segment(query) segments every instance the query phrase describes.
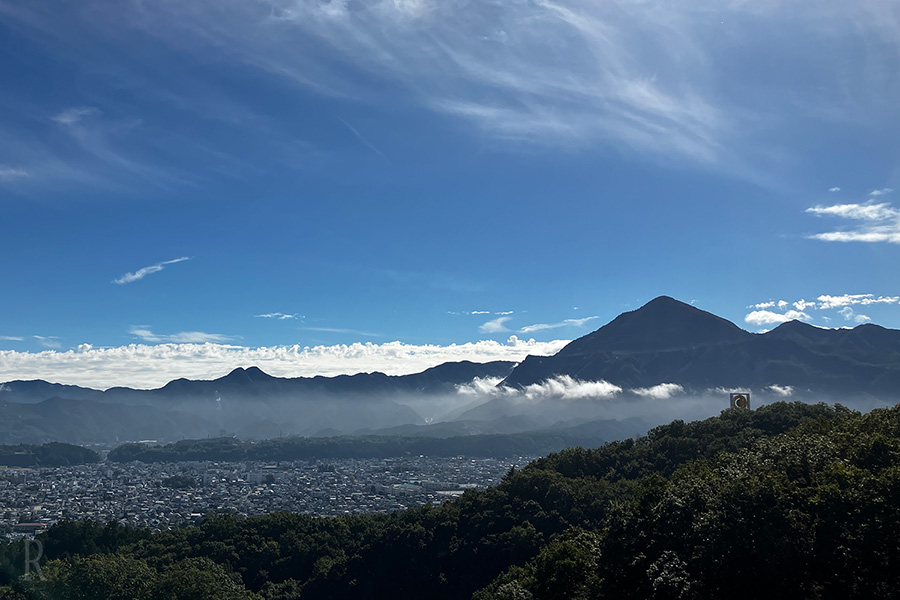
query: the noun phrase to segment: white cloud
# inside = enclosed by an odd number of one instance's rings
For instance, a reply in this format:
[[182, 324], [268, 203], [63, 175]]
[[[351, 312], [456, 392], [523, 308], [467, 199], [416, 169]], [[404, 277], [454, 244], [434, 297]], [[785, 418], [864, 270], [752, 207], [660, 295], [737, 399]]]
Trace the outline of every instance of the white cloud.
[[541, 383], [526, 386], [522, 392], [526, 398], [532, 400], [550, 397], [559, 397], [572, 400], [592, 398], [610, 398], [620, 393], [622, 388], [604, 380], [596, 381], [581, 381], [567, 375], [563, 375], [552, 378]]
[[181, 257], [175, 259], [158, 263], [150, 266], [144, 267], [134, 272], [129, 272], [118, 278], [113, 280], [113, 283], [121, 285], [133, 282], [142, 279], [147, 275], [161, 271], [165, 268], [165, 266], [189, 260], [192, 258], [188, 257]]
[[481, 310], [477, 310], [469, 312], [472, 315], [476, 315], [491, 314], [491, 311]]
[[746, 388], [735, 388], [717, 387], [708, 390], [708, 394], [724, 395], [734, 393], [742, 393], [746, 394], [750, 391]]
[[858, 314], [849, 306], [845, 306], [837, 312], [842, 315], [845, 320], [853, 320], [857, 323], [863, 323], [870, 322], [871, 318], [866, 315], [862, 314]]
[[830, 192], [835, 193], [841, 191], [841, 188], [839, 187], [832, 187], [827, 190]]
[[672, 383], [662, 383], [655, 386], [644, 388], [639, 388], [630, 390], [635, 394], [655, 399], [668, 399], [677, 394], [683, 393], [684, 389], [681, 385]]
[[382, 344], [362, 343], [343, 345], [305, 347], [297, 345], [253, 348], [226, 344], [187, 344], [163, 343], [156, 345], [138, 344], [109, 348], [97, 348], [84, 344], [68, 351], [20, 352], [0, 349], [0, 380], [36, 379], [105, 389], [119, 385], [145, 388], [159, 387], [176, 378], [209, 379], [220, 377], [237, 367], [254, 365], [275, 376], [288, 377], [323, 375], [328, 376], [378, 371], [393, 375], [416, 373], [445, 362], [467, 360], [478, 362], [501, 360], [519, 362], [529, 355], [553, 355], [570, 341], [556, 340], [548, 342], [524, 341], [512, 335], [506, 343], [489, 340], [448, 346], [407, 344], [397, 341]]
[[504, 316], [486, 322], [479, 327], [479, 331], [482, 333], [496, 333], [509, 331], [504, 324], [512, 318], [508, 316]]
[[766, 309], [770, 308], [777, 307], [782, 309], [788, 306], [789, 303], [783, 300], [773, 301], [773, 300], [768, 301], [752, 305], [747, 308]]
[[[819, 295], [815, 302], [803, 299], [788, 303], [784, 301], [769, 301], [751, 305], [755, 310], [746, 315], [745, 321], [757, 325], [769, 325], [778, 324], [795, 319], [806, 321], [812, 320], [809, 314], [805, 311], [809, 309], [815, 309], [822, 311], [841, 309], [837, 311], [845, 320], [853, 320], [858, 323], [870, 322], [871, 318], [866, 315], [858, 314], [850, 307], [858, 305], [867, 306], [877, 304], [900, 304], [900, 296], [876, 296], [872, 294], [845, 294], [841, 295]], [[784, 309], [790, 304], [795, 310], [777, 312], [769, 309], [777, 307]], [[818, 314], [822, 321], [829, 322], [831, 318], [823, 314]]]
[[254, 315], [255, 318], [262, 318], [282, 320], [294, 319], [298, 318], [297, 313], [289, 314], [278, 312], [274, 312], [272, 313], [267, 313]]
[[24, 339], [23, 337], [15, 336], [6, 336], [0, 335], [0, 341], [23, 341]]
[[149, 327], [143, 326], [138, 326], [130, 328], [129, 333], [137, 337], [146, 342], [165, 343], [182, 343], [186, 344], [221, 343], [230, 341], [234, 339], [233, 337], [220, 334], [214, 334], [196, 331], [190, 331], [167, 335], [159, 335], [154, 333]]
[[807, 209], [806, 212], [822, 216], [832, 216], [866, 223], [847, 230], [827, 232], [810, 235], [809, 238], [830, 242], [900, 243], [900, 211], [887, 202], [877, 203], [871, 201], [861, 204], [844, 204], [828, 206], [817, 206]]
[[778, 323], [782, 323], [794, 320], [808, 321], [812, 318], [806, 313], [801, 311], [791, 310], [784, 313], [778, 313], [767, 310], [757, 310], [751, 312], [745, 316], [745, 322], [757, 325], [769, 325]]
[[900, 212], [895, 209], [888, 203], [874, 203], [869, 202], [860, 204], [843, 204], [828, 206], [819, 206], [811, 207], [805, 211], [820, 216], [833, 216], [850, 219], [878, 221], [893, 218], [900, 216]]
[[558, 323], [546, 324], [535, 324], [522, 327], [519, 331], [521, 333], [531, 333], [537, 331], [560, 328], [563, 327], [582, 327], [590, 321], [599, 318], [596, 316], [575, 319], [567, 319]]
[[85, 117], [100, 114], [100, 112], [97, 108], [89, 107], [71, 107], [53, 116], [52, 120], [60, 124], [68, 126], [75, 125]]
[[853, 305], [892, 304], [896, 304], [900, 303], [900, 296], [874, 296], [874, 294], [845, 294], [840, 296], [822, 295], [818, 297], [819, 304], [819, 308], [824, 309], [836, 308]]
[[882, 227], [884, 228], [875, 228], [863, 231], [846, 231], [828, 232], [814, 235], [809, 237], [822, 241], [831, 242], [850, 242], [879, 243], [883, 242], [896, 244], [900, 244], [900, 230], [894, 230], [891, 228]]
[[32, 176], [29, 172], [22, 168], [12, 167], [0, 165], [0, 181], [11, 181], [17, 179], [26, 178]]
[[[499, 394], [497, 387], [499, 383], [503, 381], [503, 378], [475, 378], [472, 382], [456, 385], [457, 394], [468, 396], [475, 396], [479, 397]], [[505, 388], [504, 391], [509, 391], [510, 388]]]
[[509, 310], [507, 311], [499, 311], [494, 313], [494, 314], [499, 315], [509, 315], [514, 314], [515, 311]]
[[892, 188], [883, 188], [881, 189], [876, 189], [871, 191], [868, 195], [875, 197], [881, 196], [889, 194], [894, 191]]
[[783, 397], [788, 397], [792, 395], [794, 390], [793, 386], [783, 386], [774, 384], [767, 388], [777, 395]]
[[457, 386], [457, 392], [462, 395], [485, 397], [501, 397], [513, 400], [533, 403], [549, 398], [560, 398], [566, 400], [578, 400], [596, 398], [608, 399], [613, 397], [623, 392], [621, 387], [603, 380], [597, 381], [582, 381], [566, 375], [551, 378], [540, 383], [529, 385], [523, 388], [503, 387], [496, 387], [501, 380], [493, 379], [479, 379], [467, 384]]

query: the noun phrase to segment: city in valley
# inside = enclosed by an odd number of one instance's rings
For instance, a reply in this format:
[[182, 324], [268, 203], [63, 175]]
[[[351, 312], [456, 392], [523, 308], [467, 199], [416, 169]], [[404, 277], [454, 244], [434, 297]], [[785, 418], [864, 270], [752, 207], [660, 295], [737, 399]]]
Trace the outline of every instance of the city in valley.
[[281, 510], [321, 516], [393, 511], [427, 503], [438, 504], [472, 489], [482, 489], [498, 483], [510, 469], [522, 467], [534, 458], [525, 456], [497, 459], [415, 457], [380, 459], [316, 459], [285, 462], [190, 462], [145, 464], [137, 462], [121, 464], [97, 463], [65, 467], [0, 470], [0, 531], [12, 539], [36, 534], [62, 519], [90, 519], [103, 523], [111, 521], [160, 530], [192, 523], [210, 513], [228, 513], [242, 516], [261, 515]]

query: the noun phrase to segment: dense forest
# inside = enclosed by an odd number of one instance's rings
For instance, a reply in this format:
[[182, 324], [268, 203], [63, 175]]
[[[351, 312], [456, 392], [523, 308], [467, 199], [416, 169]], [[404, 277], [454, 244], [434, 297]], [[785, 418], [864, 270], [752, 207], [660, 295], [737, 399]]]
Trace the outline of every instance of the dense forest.
[[155, 534], [110, 523], [62, 522], [41, 536], [45, 551], [43, 577], [18, 578], [25, 557], [22, 541], [0, 547], [0, 599], [77, 599], [158, 600], [248, 599], [287, 600], [413, 598], [496, 600], [631, 599], [698, 599], [784, 597], [799, 599], [889, 598], [900, 593], [900, 407], [860, 414], [839, 406], [778, 403], [754, 411], [728, 410], [719, 417], [691, 423], [677, 421], [654, 429], [643, 438], [610, 443], [596, 449], [570, 448], [508, 473], [500, 485], [446, 503], [393, 513], [327, 518], [281, 513], [244, 519], [212, 514], [200, 525]]
[[0, 445], [0, 466], [13, 467], [57, 467], [99, 462], [100, 456], [92, 450], [71, 444], [53, 442], [41, 445], [18, 445], [10, 446]]
[[110, 452], [107, 459], [114, 462], [140, 461], [144, 463], [190, 461], [288, 461], [315, 458], [384, 458], [408, 455], [497, 457], [508, 456], [540, 456], [572, 446], [585, 445], [596, 445], [615, 438], [615, 433], [632, 430], [634, 426], [610, 421], [602, 430], [586, 434], [574, 434], [570, 432], [541, 431], [512, 434], [490, 434], [459, 436], [444, 438], [375, 435], [369, 436], [303, 437], [280, 438], [262, 441], [244, 441], [231, 437], [191, 440], [185, 440], [161, 446], [138, 443], [123, 444]]

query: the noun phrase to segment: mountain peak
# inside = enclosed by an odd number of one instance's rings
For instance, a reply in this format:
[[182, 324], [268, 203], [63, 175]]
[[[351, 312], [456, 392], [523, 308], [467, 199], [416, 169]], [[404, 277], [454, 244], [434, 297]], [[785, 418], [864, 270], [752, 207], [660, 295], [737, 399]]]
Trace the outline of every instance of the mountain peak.
[[267, 379], [271, 379], [272, 377], [254, 365], [246, 368], [238, 367], [221, 379], [232, 380], [242, 380], [257, 381]]
[[651, 300], [641, 307], [642, 309], [650, 307], [665, 306], [678, 306], [691, 307], [691, 305], [666, 295], [661, 295]]
[[654, 351], [727, 342], [739, 341], [752, 335], [727, 320], [668, 296], [659, 296], [636, 310], [624, 313], [600, 329], [569, 344], [559, 353], [567, 355], [600, 352], [638, 352], [650, 350]]

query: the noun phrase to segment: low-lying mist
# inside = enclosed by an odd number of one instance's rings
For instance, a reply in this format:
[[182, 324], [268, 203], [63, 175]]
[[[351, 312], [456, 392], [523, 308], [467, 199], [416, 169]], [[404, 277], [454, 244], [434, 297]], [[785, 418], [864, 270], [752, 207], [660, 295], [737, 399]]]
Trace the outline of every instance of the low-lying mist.
[[[385, 435], [451, 437], [478, 434], [510, 434], [541, 431], [586, 435], [608, 440], [610, 435], [638, 435], [653, 427], [677, 419], [688, 421], [715, 416], [730, 406], [729, 389], [690, 390], [671, 382], [629, 389], [604, 380], [586, 382], [564, 374], [523, 388], [504, 385], [498, 377], [476, 378], [464, 384], [442, 387], [442, 391], [380, 390], [340, 393], [334, 391], [264, 392], [252, 386], [220, 393], [186, 393], [175, 388], [151, 393], [124, 393], [115, 403], [56, 398], [36, 403], [0, 403], [0, 443], [42, 443], [50, 441], [109, 444], [143, 440], [170, 442], [188, 438], [231, 436], [252, 440], [294, 436]], [[775, 384], [762, 389], [738, 390], [750, 393], [752, 408], [779, 400], [838, 403], [863, 412], [896, 403], [896, 398], [830, 396]]]

